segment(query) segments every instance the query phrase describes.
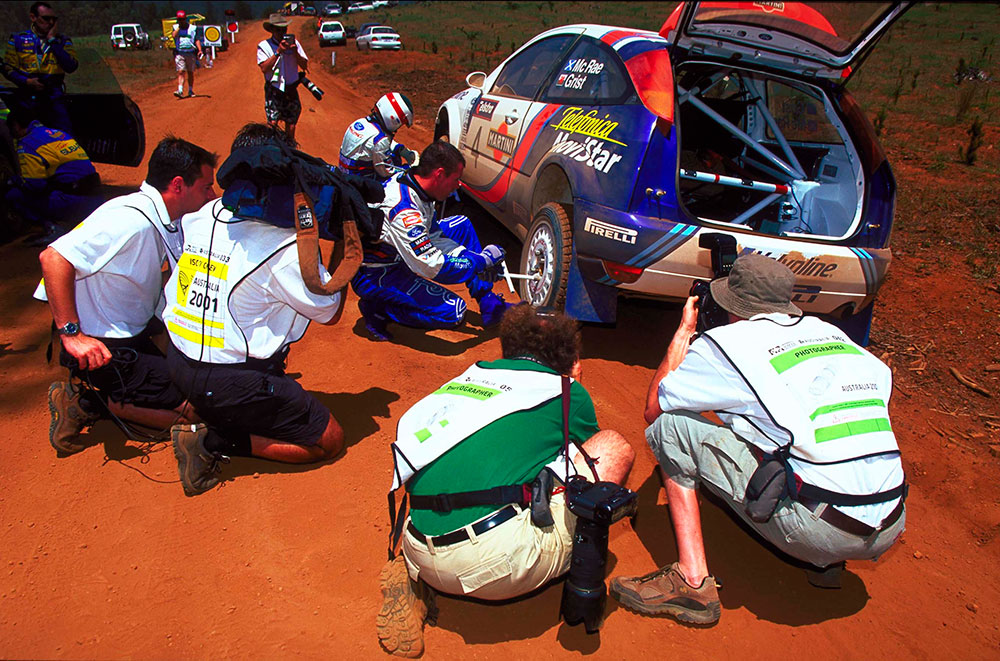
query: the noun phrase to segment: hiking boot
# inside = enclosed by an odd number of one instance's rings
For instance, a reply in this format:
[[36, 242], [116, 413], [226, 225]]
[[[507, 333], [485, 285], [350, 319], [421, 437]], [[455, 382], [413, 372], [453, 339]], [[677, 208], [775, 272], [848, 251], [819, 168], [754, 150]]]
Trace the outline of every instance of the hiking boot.
[[204, 441], [208, 434], [208, 427], [203, 424], [176, 424], [171, 429], [171, 436], [175, 456], [178, 462], [178, 471], [185, 495], [194, 496], [209, 490], [221, 482], [217, 475], [221, 469], [220, 462], [228, 462], [228, 458], [220, 454], [207, 451], [204, 446]]
[[[422, 583], [418, 584], [410, 579], [404, 559], [401, 555], [385, 564], [380, 573], [380, 586], [383, 597], [383, 605], [376, 619], [377, 634], [381, 645], [388, 652], [394, 655], [412, 658], [420, 656], [424, 651], [423, 633], [424, 623], [432, 609], [424, 599], [430, 598], [430, 588]], [[418, 592], [425, 592], [423, 599]]]
[[615, 577], [610, 584], [610, 593], [625, 607], [639, 613], [653, 615], [668, 614], [683, 622], [699, 624], [713, 624], [720, 619], [721, 609], [715, 578], [711, 576], [706, 577], [698, 587], [693, 587], [688, 583], [678, 567], [678, 562], [643, 576], [635, 577]]
[[385, 314], [378, 310], [378, 306], [374, 302], [362, 300], [358, 301], [358, 306], [364, 320], [366, 330], [367, 330], [371, 340], [378, 342], [391, 340], [393, 336], [388, 332], [387, 327], [389, 320]]
[[65, 455], [73, 454], [83, 450], [88, 446], [81, 441], [80, 434], [84, 427], [90, 426], [98, 420], [98, 416], [92, 415], [85, 412], [81, 405], [81, 390], [69, 382], [55, 382], [50, 385], [48, 393], [48, 403], [51, 417], [50, 422], [49, 439], [52, 446], [56, 451]]
[[479, 304], [483, 327], [488, 328], [494, 326], [500, 322], [506, 310], [513, 306], [512, 304], [505, 302], [502, 296], [492, 292], [488, 292], [479, 299]]

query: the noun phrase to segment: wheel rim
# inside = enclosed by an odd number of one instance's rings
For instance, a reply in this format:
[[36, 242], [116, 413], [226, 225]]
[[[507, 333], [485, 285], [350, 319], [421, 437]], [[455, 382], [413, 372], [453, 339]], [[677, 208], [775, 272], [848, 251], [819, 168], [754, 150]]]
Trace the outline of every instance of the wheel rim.
[[550, 226], [542, 224], [529, 239], [526, 266], [527, 274], [540, 274], [540, 279], [526, 281], [527, 299], [532, 306], [544, 305], [548, 300], [553, 290], [555, 279], [555, 237]]

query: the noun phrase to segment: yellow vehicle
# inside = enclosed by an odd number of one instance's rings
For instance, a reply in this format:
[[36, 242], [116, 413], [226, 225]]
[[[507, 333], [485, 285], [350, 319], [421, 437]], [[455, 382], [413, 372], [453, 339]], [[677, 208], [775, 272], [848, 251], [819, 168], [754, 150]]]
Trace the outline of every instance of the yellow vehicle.
[[[162, 19], [163, 42], [165, 48], [174, 49], [173, 29], [176, 22], [176, 18], [170, 18], [168, 19]], [[186, 15], [191, 24], [197, 24], [205, 20], [205, 16], [195, 13], [190, 13]]]

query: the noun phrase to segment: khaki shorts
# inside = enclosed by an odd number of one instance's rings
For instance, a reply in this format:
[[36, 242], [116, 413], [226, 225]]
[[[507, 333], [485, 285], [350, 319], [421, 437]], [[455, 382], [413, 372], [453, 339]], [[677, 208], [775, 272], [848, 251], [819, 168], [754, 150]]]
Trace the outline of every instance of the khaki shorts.
[[503, 600], [525, 594], [566, 573], [569, 568], [576, 517], [566, 508], [564, 494], [555, 494], [551, 501], [551, 512], [555, 522], [553, 526], [539, 529], [532, 524], [529, 510], [523, 510], [515, 517], [476, 538], [471, 525], [465, 527], [471, 539], [441, 547], [434, 547], [429, 539], [427, 545], [415, 538], [409, 530], [409, 520], [402, 541], [402, 550], [410, 576], [413, 580], [421, 579], [438, 591], [488, 600]]

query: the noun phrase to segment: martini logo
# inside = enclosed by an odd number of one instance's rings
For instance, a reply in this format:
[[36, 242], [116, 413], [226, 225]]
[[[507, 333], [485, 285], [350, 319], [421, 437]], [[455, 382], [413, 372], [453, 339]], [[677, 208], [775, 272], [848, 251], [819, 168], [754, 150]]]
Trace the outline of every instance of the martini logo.
[[478, 103], [474, 112], [473, 115], [482, 119], [491, 120], [496, 108], [496, 103], [497, 102], [485, 99], [481, 99]]
[[506, 135], [490, 129], [487, 139], [487, 145], [491, 148], [508, 155], [513, 153], [515, 144], [515, 140], [513, 136]]
[[608, 173], [614, 165], [624, 158], [604, 148], [605, 142], [592, 138], [588, 138], [582, 142], [570, 139], [570, 134], [565, 132], [559, 132], [556, 137], [551, 152], [561, 154], [575, 161], [580, 162], [600, 172]]
[[618, 126], [619, 122], [611, 120], [609, 113], [600, 118], [596, 109], [590, 111], [584, 114], [582, 108], [576, 107], [568, 107], [563, 112], [561, 119], [555, 124], [550, 125], [555, 129], [583, 135], [614, 143], [623, 146], [627, 145], [611, 137]]
[[624, 228], [588, 217], [585, 222], [584, 231], [609, 239], [632, 245], [636, 244], [637, 231], [633, 229]]

